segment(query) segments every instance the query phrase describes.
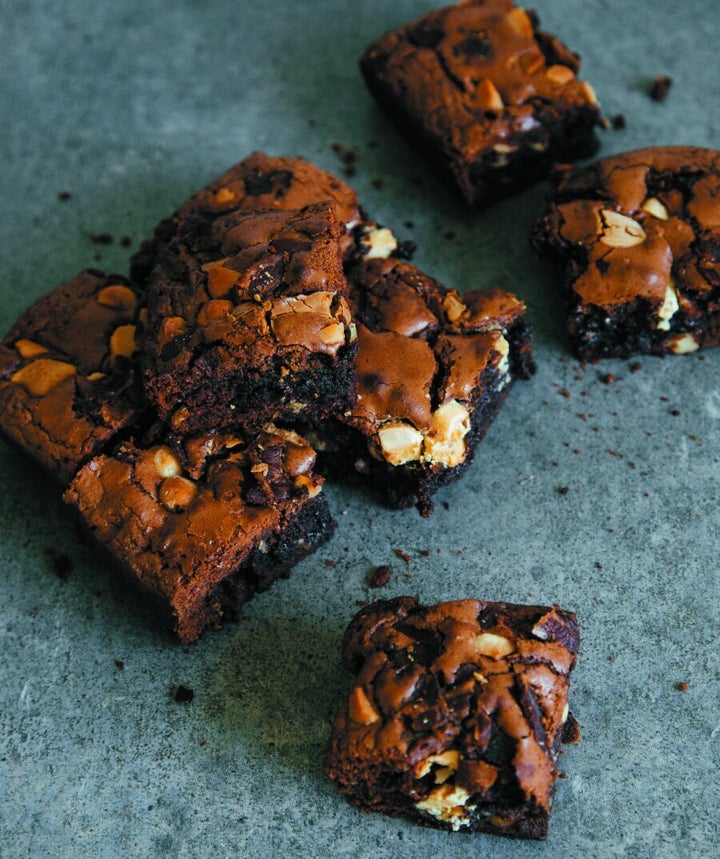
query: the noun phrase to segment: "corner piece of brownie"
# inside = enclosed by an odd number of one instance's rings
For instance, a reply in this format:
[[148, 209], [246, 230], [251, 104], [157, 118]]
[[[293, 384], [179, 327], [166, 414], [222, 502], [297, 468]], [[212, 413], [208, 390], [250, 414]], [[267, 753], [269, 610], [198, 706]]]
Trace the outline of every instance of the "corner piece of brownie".
[[590, 85], [577, 79], [580, 59], [554, 36], [540, 30], [536, 14], [514, 6], [511, 0], [466, 0], [435, 11], [385, 35], [368, 46], [359, 64], [370, 90], [417, 147], [456, 185], [468, 204], [481, 207], [523, 189], [544, 176], [556, 160], [572, 160], [592, 154], [598, 146], [594, 130], [602, 121], [597, 101]]
[[136, 425], [145, 409], [137, 372], [136, 330], [144, 314], [144, 296], [124, 278], [87, 269], [39, 299], [17, 320], [0, 344], [0, 433], [7, 441], [40, 464], [61, 484], [66, 485], [81, 464], [101, 450], [128, 427]]
[[179, 438], [152, 431], [144, 441], [122, 443], [113, 453], [92, 458], [78, 473], [65, 494], [65, 500], [76, 508], [97, 542], [149, 605], [172, 628], [183, 644], [195, 641], [207, 628], [219, 628], [226, 619], [235, 619], [246, 601], [288, 573], [292, 566], [327, 540], [335, 527], [322, 488], [322, 478], [314, 474], [315, 453], [306, 441], [296, 433], [268, 425], [255, 437], [216, 433]]
[[720, 342], [720, 151], [683, 146], [645, 148], [604, 158], [587, 167], [558, 170], [547, 213], [537, 222], [531, 239], [535, 250], [561, 264], [560, 288], [565, 304], [571, 349], [578, 358], [626, 357], [634, 353], [686, 354]]
[[461, 476], [471, 461], [476, 446], [483, 437], [503, 401], [514, 378], [528, 378], [534, 371], [529, 328], [524, 319], [525, 305], [510, 293], [495, 289], [469, 291], [462, 295], [445, 287], [409, 263], [394, 259], [377, 259], [359, 263], [349, 270], [353, 315], [357, 328], [358, 343], [353, 404], [337, 420], [314, 427], [322, 457], [335, 473], [357, 473], [382, 490], [391, 506], [404, 507], [416, 504], [423, 515], [432, 513], [432, 496], [437, 488]]
[[325, 772], [359, 809], [409, 818], [421, 824], [454, 831], [481, 832], [540, 840], [546, 837], [558, 767], [561, 743], [579, 740], [577, 723], [569, 712], [568, 689], [580, 642], [576, 616], [557, 607], [532, 606], [467, 599], [425, 607], [409, 596], [367, 605], [350, 623], [343, 641], [343, 663], [356, 677], [348, 699], [333, 724], [324, 759]]
[[297, 210], [237, 211], [214, 216], [193, 212], [180, 219], [174, 239], [163, 250], [149, 282], [147, 334], [144, 341], [146, 393], [162, 417], [175, 431], [186, 433], [229, 427], [255, 428], [270, 420], [291, 420], [302, 414], [316, 420], [345, 408], [351, 395], [353, 359], [356, 347], [339, 244], [341, 231], [332, 204], [327, 202]]

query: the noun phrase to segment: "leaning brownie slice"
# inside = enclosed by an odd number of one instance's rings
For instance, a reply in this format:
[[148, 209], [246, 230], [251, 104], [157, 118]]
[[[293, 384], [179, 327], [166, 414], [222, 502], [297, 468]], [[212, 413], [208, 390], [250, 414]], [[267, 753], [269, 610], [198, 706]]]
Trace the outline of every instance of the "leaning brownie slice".
[[587, 167], [561, 171], [557, 175], [548, 212], [536, 225], [532, 239], [536, 251], [559, 262], [562, 267], [560, 286], [566, 309], [571, 349], [581, 360], [614, 356], [625, 357], [635, 352], [685, 354], [720, 342], [720, 151], [677, 146], [648, 148], [604, 158]]
[[131, 262], [133, 279], [139, 283], [145, 283], [157, 261], [160, 248], [172, 238], [183, 218], [192, 213], [213, 217], [241, 211], [298, 210], [307, 206], [328, 202], [332, 204], [338, 221], [345, 229], [340, 241], [345, 255], [379, 255], [397, 251], [397, 243], [391, 231], [367, 220], [359, 204], [355, 191], [336, 176], [299, 157], [273, 156], [257, 151], [238, 163], [186, 200], [171, 217], [165, 219], [156, 227], [153, 238], [145, 242]]
[[96, 540], [149, 604], [185, 644], [194, 641], [208, 628], [219, 628], [225, 619], [236, 619], [243, 604], [256, 592], [267, 589], [277, 578], [286, 576], [293, 565], [328, 539], [334, 527], [322, 489], [322, 479], [313, 473], [315, 455], [308, 443], [295, 433], [268, 425], [254, 438], [215, 433], [189, 438], [160, 437], [140, 443], [124, 442], [110, 455], [96, 456], [81, 469], [66, 492], [65, 500], [76, 507]]
[[53, 290], [33, 304], [12, 327], [0, 345], [0, 433], [9, 442], [43, 466], [61, 484], [66, 485], [81, 464], [101, 450], [128, 427], [136, 425], [145, 409], [137, 376], [136, 329], [143, 312], [144, 297], [124, 278], [87, 270]]
[[161, 416], [174, 430], [185, 433], [230, 427], [255, 428], [270, 420], [291, 419], [301, 415], [315, 421], [345, 408], [351, 393], [353, 360], [356, 348], [339, 245], [340, 230], [332, 204], [323, 202], [297, 211], [233, 212], [217, 216], [193, 212], [180, 220], [174, 240], [162, 251], [148, 286], [148, 318], [145, 342], [145, 390]]
[[552, 35], [539, 30], [536, 14], [514, 6], [511, 0], [466, 0], [430, 13], [412, 23], [388, 33], [370, 45], [361, 60], [361, 68], [370, 90], [415, 143], [453, 182], [470, 205], [482, 206], [521, 190], [544, 176], [556, 160], [571, 160], [592, 154], [598, 146], [594, 130], [602, 118], [591, 86], [578, 80], [579, 58]]
[[579, 739], [579, 731], [568, 707], [569, 681], [580, 642], [575, 614], [558, 608], [463, 600], [425, 607], [409, 596], [366, 606], [351, 622], [343, 642], [343, 661], [356, 676], [349, 698], [337, 716], [325, 754], [325, 772], [359, 809], [407, 817], [418, 823], [449, 830], [481, 831], [508, 836], [543, 839], [547, 834], [561, 743]]
[[381, 489], [392, 506], [404, 507], [416, 504], [423, 515], [430, 515], [434, 490], [460, 476], [471, 462], [476, 444], [481, 440], [504, 399], [514, 377], [528, 378], [534, 370], [528, 327], [524, 320], [524, 304], [511, 294], [497, 289], [470, 291], [461, 296], [404, 261], [387, 259], [363, 262], [350, 269], [351, 296], [359, 346], [355, 366], [354, 402], [341, 416], [314, 428], [320, 449], [333, 470], [344, 474], [353, 469]]

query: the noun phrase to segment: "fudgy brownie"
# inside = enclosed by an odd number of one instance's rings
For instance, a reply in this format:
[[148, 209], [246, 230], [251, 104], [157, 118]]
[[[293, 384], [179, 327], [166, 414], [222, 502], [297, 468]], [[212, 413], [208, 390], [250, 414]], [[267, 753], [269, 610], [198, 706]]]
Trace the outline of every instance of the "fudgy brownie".
[[578, 727], [568, 708], [569, 680], [580, 642], [576, 616], [559, 608], [464, 600], [424, 607], [408, 596], [366, 606], [350, 623], [343, 642], [343, 662], [356, 677], [347, 703], [342, 707], [333, 726], [324, 759], [326, 773], [359, 809], [407, 817], [419, 823], [448, 830], [480, 831], [509, 836], [542, 839], [547, 832], [561, 743], [579, 739]]
[[161, 416], [177, 431], [185, 433], [230, 427], [258, 427], [269, 420], [292, 419], [301, 414], [316, 420], [345, 408], [351, 395], [355, 334], [346, 297], [348, 289], [343, 272], [339, 241], [340, 229], [333, 205], [328, 202], [288, 211], [247, 212], [240, 209], [216, 216], [193, 211], [178, 220], [174, 239], [162, 249], [149, 282], [147, 334], [144, 340], [146, 392]]
[[470, 291], [462, 295], [448, 289], [407, 262], [393, 259], [361, 261], [349, 270], [353, 316], [356, 323], [359, 348], [355, 364], [354, 402], [338, 419], [316, 426], [314, 436], [333, 472], [348, 473], [354, 469], [383, 491], [391, 506], [403, 507], [416, 504], [424, 516], [432, 512], [432, 495], [438, 487], [459, 477], [470, 463], [476, 444], [482, 439], [515, 377], [528, 378], [534, 370], [529, 329], [524, 320], [524, 304], [511, 294], [498, 289]]
[[131, 261], [131, 276], [136, 283], [145, 283], [157, 259], [160, 247], [172, 238], [180, 220], [191, 213], [216, 217], [236, 211], [297, 210], [313, 204], [332, 202], [338, 221], [346, 228], [341, 240], [345, 254], [371, 255], [396, 251], [397, 243], [390, 230], [378, 226], [367, 219], [361, 210], [355, 191], [339, 178], [298, 157], [271, 156], [257, 151], [238, 163], [184, 202], [172, 216], [162, 221], [156, 228], [153, 238], [145, 242]]
[[111, 454], [94, 457], [80, 470], [65, 494], [65, 500], [76, 507], [100, 546], [185, 644], [194, 641], [208, 628], [219, 628], [224, 620], [236, 618], [243, 604], [256, 592], [264, 590], [280, 577], [285, 577], [293, 565], [328, 539], [334, 527], [322, 489], [322, 479], [313, 472], [315, 453], [298, 434], [269, 425], [252, 439], [217, 432], [191, 438], [149, 437], [142, 443], [124, 442]]
[[136, 328], [143, 312], [144, 297], [124, 278], [87, 270], [40, 298], [16, 322], [0, 344], [0, 433], [6, 440], [37, 461], [65, 486], [81, 464], [100, 450], [127, 427], [136, 425], [144, 409], [141, 387], [136, 374]]
[[578, 80], [579, 58], [554, 36], [540, 30], [536, 14], [514, 6], [511, 0], [465, 0], [454, 5], [431, 12], [412, 23], [384, 35], [367, 48], [360, 65], [368, 86], [379, 102], [437, 167], [456, 185], [469, 205], [482, 206], [518, 191], [544, 176], [556, 160], [566, 161], [590, 155], [598, 148], [594, 130], [602, 118], [591, 85]]
[[684, 354], [720, 342], [720, 151], [678, 146], [649, 148], [607, 157], [587, 167], [558, 171], [548, 212], [536, 225], [531, 241], [537, 252], [558, 261], [562, 266], [560, 286], [567, 312], [567, 323], [572, 351], [581, 359], [628, 355], [638, 352]]

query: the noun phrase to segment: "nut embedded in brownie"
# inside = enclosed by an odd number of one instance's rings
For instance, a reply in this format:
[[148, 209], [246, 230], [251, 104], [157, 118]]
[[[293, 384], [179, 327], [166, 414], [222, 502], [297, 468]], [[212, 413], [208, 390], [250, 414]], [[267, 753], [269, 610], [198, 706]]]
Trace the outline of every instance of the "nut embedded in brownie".
[[514, 378], [527, 378], [534, 372], [529, 329], [523, 318], [525, 305], [511, 294], [498, 289], [471, 291], [461, 296], [402, 260], [386, 259], [357, 263], [348, 273], [359, 347], [355, 365], [354, 403], [337, 419], [313, 427], [322, 458], [336, 474], [358, 473], [383, 492], [391, 506], [404, 507], [416, 504], [423, 515], [432, 513], [432, 496], [437, 488], [461, 476], [502, 403]]
[[143, 442], [124, 442], [111, 454], [92, 458], [78, 473], [65, 494], [65, 500], [77, 508], [93, 536], [133, 586], [185, 644], [196, 640], [207, 628], [219, 628], [225, 620], [237, 618], [243, 604], [257, 592], [267, 589], [276, 579], [287, 576], [291, 567], [326, 541], [335, 527], [322, 491], [322, 479], [314, 473], [315, 453], [306, 441], [294, 432], [268, 425], [255, 437], [213, 433], [183, 439], [150, 433]]
[[140, 421], [145, 407], [137, 374], [136, 329], [143, 316], [144, 296], [124, 278], [87, 270], [38, 299], [14, 324], [0, 345], [0, 433], [7, 441], [40, 464], [61, 484], [66, 485], [81, 464], [101, 450], [122, 432]]
[[646, 148], [604, 158], [587, 167], [558, 171], [548, 211], [536, 224], [531, 241], [536, 251], [561, 264], [560, 289], [564, 300], [571, 350], [581, 359], [628, 356], [636, 352], [686, 354], [720, 342], [720, 151], [691, 147], [675, 146]]
[[148, 313], [144, 375], [146, 394], [175, 431], [186, 433], [230, 427], [254, 428], [272, 420], [291, 420], [300, 415], [316, 420], [345, 408], [351, 397], [355, 334], [346, 297], [348, 289], [340, 254], [340, 230], [332, 204], [325, 202], [296, 211], [232, 212], [214, 217], [193, 212], [180, 219], [173, 242], [163, 248], [148, 285]]
[[511, 0], [465, 0], [433, 12], [379, 38], [367, 48], [359, 64], [370, 90], [417, 147], [457, 186], [467, 203], [481, 207], [523, 189], [546, 175], [555, 161], [567, 161], [590, 155], [598, 148], [594, 131], [602, 119], [592, 86], [577, 79], [580, 59], [554, 36], [539, 29], [536, 14], [514, 6]]
[[579, 740], [578, 725], [569, 713], [568, 688], [580, 642], [576, 615], [557, 607], [529, 606], [467, 599], [425, 607], [409, 596], [367, 605], [350, 623], [343, 642], [343, 663], [356, 677], [348, 699], [333, 724], [324, 759], [325, 772], [359, 809], [406, 817], [420, 824], [456, 831], [485, 832], [514, 837], [542, 839], [546, 837], [558, 767], [561, 743]]

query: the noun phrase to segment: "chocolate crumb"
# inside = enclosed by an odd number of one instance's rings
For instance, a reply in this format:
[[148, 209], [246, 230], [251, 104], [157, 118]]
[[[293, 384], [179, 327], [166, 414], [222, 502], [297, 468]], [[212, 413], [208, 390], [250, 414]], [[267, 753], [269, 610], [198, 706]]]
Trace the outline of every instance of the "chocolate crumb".
[[621, 113], [616, 115], [611, 118], [611, 123], [613, 130], [622, 130], [626, 128], [626, 118], [624, 114]]
[[58, 553], [51, 549], [47, 549], [46, 554], [51, 566], [52, 570], [57, 577], [64, 581], [68, 579], [73, 569], [73, 563], [71, 558], [63, 553]]
[[670, 414], [673, 416], [679, 416], [681, 413], [679, 409], [675, 408], [670, 410]]
[[112, 244], [114, 240], [112, 235], [106, 232], [101, 232], [94, 234], [88, 234], [88, 238], [95, 244], [108, 246]]
[[404, 222], [404, 226], [408, 229], [413, 229], [414, 227], [414, 223], [412, 220], [408, 220]]
[[71, 199], [72, 195], [69, 191], [62, 191], [57, 193], [58, 200], [65, 202]]
[[179, 703], [189, 703], [193, 701], [194, 695], [194, 690], [183, 685], [179, 685], [176, 689], [174, 696], [174, 700]]
[[398, 243], [398, 246], [395, 252], [395, 256], [401, 259], [407, 260], [411, 260], [417, 248], [417, 244], [411, 240], [404, 240]]
[[125, 669], [125, 665], [124, 661], [115, 658], [114, 663], [116, 668], [120, 671], [124, 671]]
[[680, 691], [686, 691], [688, 687], [688, 683], [684, 681], [678, 683], [677, 684], [676, 688]]
[[612, 384], [615, 380], [615, 376], [611, 373], [600, 374], [598, 378], [604, 384]]
[[558, 494], [563, 495], [567, 495], [569, 491], [569, 487], [567, 486], [561, 486], [556, 489]]
[[651, 99], [658, 101], [664, 101], [673, 82], [669, 76], [665, 75], [660, 75], [651, 82], [648, 87], [648, 93]]
[[424, 549], [419, 551], [420, 556], [425, 557], [429, 557], [431, 553], [429, 549]]
[[384, 587], [389, 582], [390, 576], [390, 569], [388, 565], [380, 565], [373, 571], [372, 571], [368, 577], [368, 585], [373, 588], [377, 588]]
[[566, 398], [570, 398], [571, 397], [571, 393], [567, 388], [563, 388], [558, 391], [558, 393], [562, 396]]
[[332, 568], [336, 567], [337, 563], [335, 560], [329, 559], [325, 559], [323, 563], [328, 567]]
[[394, 554], [398, 557], [402, 559], [405, 563], [409, 565], [412, 559], [411, 555], [404, 551], [400, 549], [395, 549]]
[[355, 175], [356, 175], [356, 169], [354, 165], [349, 165], [343, 168], [343, 172], [346, 176], [351, 177]]
[[630, 365], [630, 370], [633, 374], [634, 373], [638, 372], [642, 367], [642, 365], [640, 361], [636, 361], [631, 364]]
[[122, 236], [119, 242], [122, 248], [128, 248], [132, 245], [132, 240], [130, 236], [124, 235], [126, 236]]

